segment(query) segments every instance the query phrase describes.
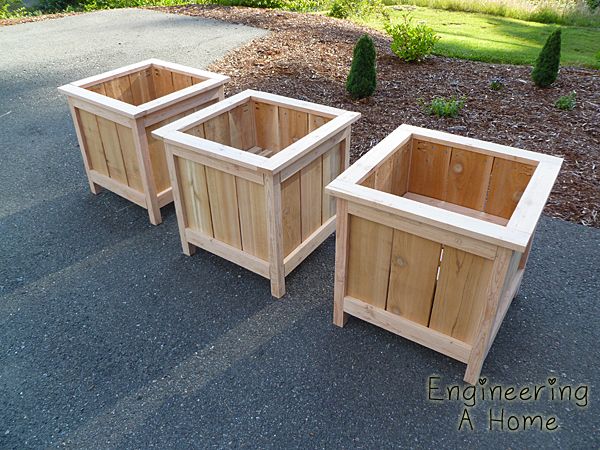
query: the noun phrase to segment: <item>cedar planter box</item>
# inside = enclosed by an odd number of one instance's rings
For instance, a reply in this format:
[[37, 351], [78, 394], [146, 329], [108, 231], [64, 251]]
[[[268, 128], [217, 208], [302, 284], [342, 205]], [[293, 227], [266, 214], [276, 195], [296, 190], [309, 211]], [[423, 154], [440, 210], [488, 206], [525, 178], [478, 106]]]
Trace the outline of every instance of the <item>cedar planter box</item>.
[[360, 114], [270, 94], [248, 90], [154, 131], [154, 136], [164, 139], [177, 214], [179, 228], [184, 254], [191, 255], [197, 246], [229, 260], [271, 280], [271, 294], [279, 298], [285, 293], [285, 277], [335, 230], [335, 207], [332, 199], [323, 188], [348, 166], [351, 124], [359, 118]]
[[95, 195], [103, 187], [147, 209], [152, 224], [158, 224], [162, 221], [160, 211], [161, 207], [172, 202], [172, 192], [162, 143], [151, 136], [153, 130], [195, 111], [223, 99], [223, 85], [228, 81], [229, 77], [155, 59], [151, 59], [62, 86], [58, 90], [67, 96], [91, 190]]
[[563, 159], [411, 126], [402, 125], [329, 185], [326, 190], [337, 199], [336, 269], [334, 303], [334, 324], [343, 327], [348, 313], [466, 363], [465, 381], [474, 385], [479, 375], [484, 361], [508, 308], [520, 285], [536, 225], [562, 164]]

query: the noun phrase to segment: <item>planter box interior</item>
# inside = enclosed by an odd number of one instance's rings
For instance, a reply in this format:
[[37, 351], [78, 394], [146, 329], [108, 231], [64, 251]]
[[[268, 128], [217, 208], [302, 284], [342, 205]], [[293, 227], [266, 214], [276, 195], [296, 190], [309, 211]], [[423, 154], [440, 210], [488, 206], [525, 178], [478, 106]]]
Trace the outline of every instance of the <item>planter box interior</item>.
[[563, 161], [554, 157], [430, 130], [402, 125], [333, 182], [327, 190], [338, 199], [334, 323], [343, 327], [348, 313], [373, 323], [468, 364], [464, 380], [473, 384], [478, 377], [484, 360], [507, 310], [520, 285], [536, 225]]
[[271, 290], [274, 296], [281, 297], [285, 291], [284, 278], [335, 229], [335, 207], [332, 199], [323, 188], [348, 166], [351, 124], [359, 118], [359, 114], [275, 95], [254, 91], [246, 91], [155, 131], [154, 135], [165, 141], [183, 249], [186, 254], [191, 254], [196, 245], [230, 260], [271, 280]]
[[152, 59], [68, 84], [58, 89], [67, 96], [78, 137], [91, 190], [96, 194], [102, 186], [147, 209], [152, 224], [161, 223], [160, 207], [172, 202], [171, 187], [162, 143], [152, 137], [151, 132], [157, 128], [223, 99], [223, 85], [229, 78], [221, 75], [158, 60]]

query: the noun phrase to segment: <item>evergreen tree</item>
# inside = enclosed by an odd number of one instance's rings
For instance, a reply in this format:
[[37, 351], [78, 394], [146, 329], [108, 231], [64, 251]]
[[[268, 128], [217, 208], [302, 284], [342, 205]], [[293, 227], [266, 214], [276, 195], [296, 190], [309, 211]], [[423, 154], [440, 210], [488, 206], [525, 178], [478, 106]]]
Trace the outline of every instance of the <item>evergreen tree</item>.
[[561, 29], [559, 28], [552, 33], [548, 38], [537, 59], [531, 75], [535, 84], [540, 87], [548, 87], [557, 79], [560, 61], [561, 43]]
[[373, 41], [369, 35], [365, 33], [358, 41], [354, 49], [352, 65], [346, 83], [346, 88], [351, 97], [355, 99], [361, 99], [372, 95], [376, 88], [376, 51]]

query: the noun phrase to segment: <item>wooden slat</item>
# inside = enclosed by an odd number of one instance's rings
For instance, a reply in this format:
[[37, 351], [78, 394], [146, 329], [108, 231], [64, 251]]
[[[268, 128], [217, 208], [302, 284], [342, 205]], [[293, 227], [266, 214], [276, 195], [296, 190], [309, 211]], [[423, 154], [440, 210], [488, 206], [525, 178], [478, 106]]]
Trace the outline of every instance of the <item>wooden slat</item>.
[[143, 193], [143, 185], [140, 170], [139, 160], [133, 139], [133, 130], [116, 123], [119, 142], [125, 167], [128, 185], [132, 188], [137, 190]]
[[533, 166], [500, 158], [495, 158], [493, 165], [487, 201], [485, 207], [485, 212], [494, 215], [506, 218], [510, 218], [531, 178], [535, 169]]
[[374, 183], [374, 188], [381, 191], [385, 192], [392, 193], [393, 185], [393, 180], [395, 165], [395, 159], [392, 154], [383, 164], [381, 164], [375, 172]]
[[116, 78], [108, 81], [104, 83], [106, 95], [112, 98], [126, 102], [134, 105], [134, 101], [131, 84], [128, 75], [124, 75], [126, 76]]
[[101, 138], [96, 118], [97, 117], [84, 110], [78, 109], [80, 119], [86, 144], [86, 149], [90, 159], [92, 169], [107, 177], [109, 174]]
[[201, 138], [205, 138], [205, 135], [204, 124], [201, 123], [189, 129], [185, 132], [187, 133]]
[[477, 210], [458, 205], [417, 194], [408, 192], [402, 197], [433, 206], [462, 214], [471, 217], [483, 220], [489, 222], [505, 226], [509, 220], [502, 217], [496, 216]]
[[284, 259], [285, 271], [286, 276], [290, 273], [307, 257], [326, 239], [335, 231], [336, 225], [336, 218], [334, 216], [328, 220], [311, 235], [305, 240]]
[[393, 234], [393, 229], [377, 223], [355, 216], [350, 216], [347, 279], [346, 291], [348, 295], [381, 309], [385, 309], [390, 270], [390, 262]]
[[209, 236], [214, 236], [213, 229], [205, 169], [203, 165], [178, 157], [174, 157], [178, 167], [179, 183], [180, 183], [179, 190], [182, 196], [182, 205], [185, 210], [185, 216], [187, 220], [186, 226]]
[[327, 123], [330, 119], [326, 117], [314, 114], [309, 114], [308, 117], [308, 131], [311, 132], [315, 130], [321, 126]]
[[128, 185], [126, 171], [120, 146], [119, 138], [115, 123], [101, 117], [96, 117], [97, 121], [108, 169], [110, 177], [124, 184]]
[[125, 184], [98, 172], [94, 170], [90, 170], [90, 177], [93, 182], [130, 201], [144, 208], [148, 207], [144, 193], [136, 191]]
[[476, 335], [482, 313], [486, 303], [486, 291], [492, 275], [492, 269], [494, 262], [466, 252], [445, 245], [443, 252], [439, 275], [429, 327], [447, 335], [468, 343], [472, 344]]
[[176, 72], [171, 72], [173, 87], [175, 91], [187, 88], [187, 87], [192, 86], [193, 82], [192, 77], [188, 75]]
[[449, 164], [451, 153], [451, 148], [447, 146], [443, 146], [419, 140], [413, 140], [412, 157], [410, 168], [409, 186], [408, 190], [412, 192], [441, 200], [445, 200]]
[[206, 166], [206, 172], [207, 182], [214, 236], [218, 240], [238, 249], [242, 248], [240, 229], [235, 176], [226, 173]]
[[267, 214], [265, 202], [265, 192], [264, 187], [259, 184], [237, 177], [236, 176], [237, 193], [242, 246], [244, 251], [266, 261], [269, 256], [269, 245], [267, 237]]
[[256, 142], [254, 126], [254, 113], [250, 101], [234, 108], [228, 112], [229, 119], [230, 141], [230, 146], [244, 150], [248, 150], [253, 148], [256, 146]]
[[279, 118], [280, 148], [285, 148], [308, 134], [308, 114], [304, 112], [282, 107], [279, 107]]
[[398, 230], [394, 230], [391, 261], [391, 267], [386, 310], [424, 326], [428, 325], [433, 299], [441, 251], [441, 244]]
[[206, 139], [225, 145], [231, 145], [229, 118], [227, 112], [220, 115], [208, 120], [209, 121], [204, 122], [204, 130]]
[[336, 220], [335, 257], [334, 292], [333, 321], [335, 326], [344, 327], [349, 315], [344, 312], [344, 300], [346, 296], [346, 284], [348, 257], [349, 229], [349, 225], [348, 202], [342, 198], [336, 201]]
[[155, 98], [159, 98], [174, 92], [174, 88], [171, 73], [170, 71], [165, 69], [154, 67], [152, 71], [153, 75], [153, 81], [155, 92]]
[[151, 133], [154, 129], [158, 128], [164, 124], [164, 122], [162, 122], [146, 129], [146, 133], [148, 144], [148, 150], [152, 167], [152, 172], [157, 191], [158, 192], [168, 188], [170, 186], [170, 182], [164, 149], [164, 145], [162, 141], [153, 137]]
[[256, 145], [264, 149], [268, 149], [276, 152], [280, 150], [281, 148], [279, 144], [279, 129], [278, 106], [258, 102], [254, 102], [254, 109], [256, 132]]
[[131, 87], [133, 100], [133, 104], [137, 106], [150, 101], [155, 98], [152, 81], [152, 74], [149, 68], [141, 71], [128, 75]]
[[301, 219], [302, 239], [303, 241], [321, 226], [322, 210], [322, 160], [319, 156], [311, 163], [300, 171], [301, 183]]
[[301, 215], [300, 184], [300, 174], [297, 173], [280, 184], [281, 188], [283, 239], [283, 255], [286, 256], [294, 250], [302, 242]]
[[105, 87], [105, 83], [103, 82], [87, 88], [89, 90], [93, 92], [98, 93], [102, 95], [107, 95]]
[[341, 173], [344, 147], [346, 141], [342, 141], [326, 153], [322, 155], [322, 195], [322, 224], [335, 214], [335, 198], [333, 197], [324, 190], [326, 186]]
[[453, 148], [448, 176], [448, 184], [447, 188], [446, 201], [469, 208], [481, 211], [483, 210], [487, 194], [493, 161], [493, 157], [470, 151]]
[[411, 156], [411, 142], [408, 142], [403, 145], [396, 151], [392, 157], [394, 161], [394, 171], [392, 181], [392, 189], [390, 193], [401, 196], [405, 194], [408, 190], [409, 175]]

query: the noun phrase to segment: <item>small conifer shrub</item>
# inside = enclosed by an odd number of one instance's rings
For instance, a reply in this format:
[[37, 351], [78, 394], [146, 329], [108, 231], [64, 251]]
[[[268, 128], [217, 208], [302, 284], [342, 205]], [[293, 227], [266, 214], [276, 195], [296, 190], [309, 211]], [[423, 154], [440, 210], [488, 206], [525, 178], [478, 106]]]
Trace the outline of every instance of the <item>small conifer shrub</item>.
[[369, 35], [365, 33], [358, 41], [354, 48], [352, 65], [347, 79], [346, 86], [347, 91], [352, 98], [356, 99], [360, 99], [371, 96], [374, 92], [376, 88], [376, 50], [373, 41]]
[[561, 29], [559, 28], [552, 33], [548, 38], [537, 59], [531, 75], [534, 82], [538, 87], [549, 87], [557, 78], [559, 69], [561, 46]]

